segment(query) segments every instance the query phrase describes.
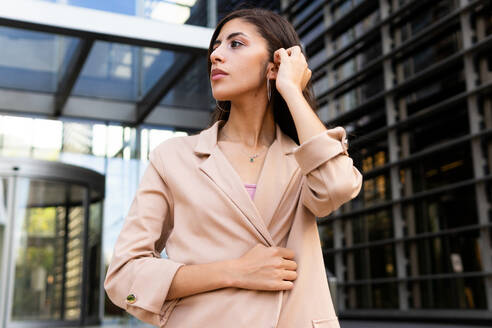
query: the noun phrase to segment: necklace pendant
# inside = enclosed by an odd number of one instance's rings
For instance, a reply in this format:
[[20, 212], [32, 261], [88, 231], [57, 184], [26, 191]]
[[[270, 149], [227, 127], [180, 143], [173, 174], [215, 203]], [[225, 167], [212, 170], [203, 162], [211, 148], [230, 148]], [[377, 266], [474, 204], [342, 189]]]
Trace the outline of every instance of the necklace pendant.
[[254, 157], [250, 157], [250, 162], [254, 162]]

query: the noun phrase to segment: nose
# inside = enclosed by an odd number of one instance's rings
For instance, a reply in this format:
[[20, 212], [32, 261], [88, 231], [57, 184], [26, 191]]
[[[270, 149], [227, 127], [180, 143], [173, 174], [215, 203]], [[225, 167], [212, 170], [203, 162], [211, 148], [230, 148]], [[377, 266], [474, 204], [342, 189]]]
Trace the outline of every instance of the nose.
[[218, 50], [222, 47], [219, 45], [213, 50], [210, 56], [210, 59], [212, 63], [215, 63], [217, 61], [223, 61], [223, 55], [222, 55], [220, 50]]

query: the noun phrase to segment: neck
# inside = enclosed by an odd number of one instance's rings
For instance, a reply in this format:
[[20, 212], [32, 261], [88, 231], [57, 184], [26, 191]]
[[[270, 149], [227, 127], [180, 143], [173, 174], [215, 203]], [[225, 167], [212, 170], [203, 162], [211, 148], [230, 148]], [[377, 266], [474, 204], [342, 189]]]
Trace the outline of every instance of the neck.
[[[275, 140], [276, 134], [272, 103], [268, 104], [264, 101], [259, 101], [255, 102], [248, 102], [249, 106], [243, 103], [232, 102], [229, 118], [220, 131], [224, 131], [230, 141], [241, 143], [252, 149], [257, 149], [263, 146], [269, 146]], [[263, 108], [263, 110], [258, 110], [258, 108]], [[219, 140], [223, 139], [222, 135]]]

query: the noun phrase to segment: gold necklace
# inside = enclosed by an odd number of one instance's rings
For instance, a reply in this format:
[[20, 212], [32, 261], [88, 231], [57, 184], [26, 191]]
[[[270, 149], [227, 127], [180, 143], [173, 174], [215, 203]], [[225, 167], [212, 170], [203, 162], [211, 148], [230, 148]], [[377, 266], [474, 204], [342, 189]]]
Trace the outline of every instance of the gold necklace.
[[[268, 149], [270, 147], [268, 147], [262, 151], [251, 156], [242, 149], [240, 149], [242, 152], [248, 156], [249, 160], [251, 163], [255, 161], [253, 160], [256, 158]], [[225, 136], [229, 139], [231, 138], [222, 130], [220, 130], [223, 134]]]

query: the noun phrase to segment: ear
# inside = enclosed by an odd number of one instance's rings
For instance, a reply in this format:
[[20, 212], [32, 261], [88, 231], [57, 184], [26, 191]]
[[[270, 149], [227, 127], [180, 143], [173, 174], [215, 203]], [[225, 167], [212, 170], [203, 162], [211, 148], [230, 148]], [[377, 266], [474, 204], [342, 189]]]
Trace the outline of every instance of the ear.
[[269, 62], [267, 66], [267, 75], [268, 79], [272, 80], [276, 80], [278, 71], [278, 66], [272, 62]]

